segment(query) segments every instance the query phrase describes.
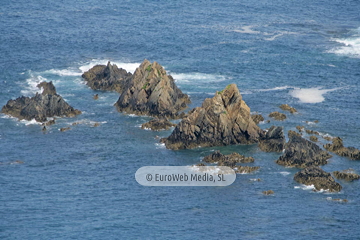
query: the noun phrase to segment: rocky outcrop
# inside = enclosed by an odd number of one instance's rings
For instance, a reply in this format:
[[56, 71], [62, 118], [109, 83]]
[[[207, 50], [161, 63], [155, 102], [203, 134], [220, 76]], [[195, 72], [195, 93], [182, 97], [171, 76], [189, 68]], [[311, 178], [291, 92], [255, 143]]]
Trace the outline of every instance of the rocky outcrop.
[[278, 127], [272, 126], [265, 134], [264, 136], [260, 138], [259, 143], [259, 147], [262, 151], [267, 152], [279, 152], [283, 151], [285, 143], [285, 137], [283, 133], [283, 129], [282, 127]]
[[344, 180], [349, 181], [359, 180], [360, 179], [360, 175], [356, 174], [352, 169], [347, 169], [349, 170], [339, 171], [334, 171], [333, 174], [335, 178]]
[[344, 147], [343, 142], [343, 140], [339, 137], [337, 137], [332, 139], [332, 144], [328, 144], [324, 145], [324, 148], [329, 151], [333, 152], [338, 155], [341, 156], [347, 157], [353, 160], [360, 160], [360, 150], [353, 147]]
[[169, 119], [164, 118], [162, 119], [157, 118], [150, 120], [150, 121], [143, 124], [142, 124], [141, 128], [144, 129], [150, 129], [154, 131], [167, 130], [168, 130], [172, 127], [176, 126], [177, 125], [173, 123], [168, 120]]
[[318, 138], [315, 136], [310, 136], [310, 140], [314, 142], [318, 142]]
[[258, 170], [259, 169], [261, 168], [258, 166], [237, 166], [233, 169], [235, 169], [235, 173], [240, 174], [246, 174], [251, 173]]
[[271, 117], [278, 121], [282, 121], [286, 119], [287, 118], [285, 114], [284, 114], [276, 111], [271, 113], [270, 112], [269, 117]]
[[180, 149], [188, 149], [198, 147], [221, 146], [237, 144], [252, 144], [257, 142], [262, 133], [261, 129], [253, 121], [250, 114], [250, 109], [242, 98], [240, 92], [235, 84], [230, 84], [223, 90], [216, 93], [214, 97], [205, 99], [201, 107], [195, 108], [189, 112], [187, 117], [182, 120], [176, 127], [170, 136], [161, 140], [165, 144], [167, 148], [175, 150]]
[[318, 167], [312, 166], [314, 167], [310, 167], [306, 168], [299, 172], [294, 175], [294, 180], [298, 182], [299, 183], [306, 185], [314, 185], [316, 191], [324, 190], [327, 190], [331, 192], [337, 192], [341, 191], [342, 187], [339, 183], [337, 183], [331, 175], [331, 174], [326, 172], [320, 168]]
[[274, 193], [274, 191], [272, 190], [269, 190], [261, 192], [265, 195], [273, 195]]
[[263, 121], [264, 121], [264, 117], [260, 114], [254, 114], [252, 115], [251, 116], [252, 120], [257, 124], [258, 124]]
[[68, 104], [61, 96], [56, 93], [56, 90], [52, 82], [43, 82], [38, 85], [39, 88], [43, 88], [42, 94], [36, 93], [36, 95], [31, 98], [22, 96], [14, 100], [9, 100], [6, 105], [2, 108], [1, 112], [12, 116], [17, 118], [20, 120], [24, 119], [26, 120], [30, 120], [34, 119], [39, 122], [45, 122], [48, 117], [58, 116], [73, 117], [81, 113], [81, 111], [75, 109]]
[[283, 104], [279, 106], [282, 110], [287, 111], [291, 112], [289, 113], [294, 113], [298, 111], [296, 109], [292, 107], [287, 104]]
[[126, 81], [126, 87], [119, 98], [115, 105], [118, 111], [139, 115], [146, 115], [173, 118], [181, 118], [185, 115], [178, 113], [185, 109], [190, 102], [188, 95], [183, 93], [176, 85], [173, 78], [169, 75], [167, 75], [165, 69], [156, 62], [151, 63], [147, 60], [145, 60], [136, 70], [133, 76]]
[[320, 133], [316, 131], [307, 129], [304, 131], [308, 134], [311, 134], [320, 135]]
[[285, 145], [285, 151], [283, 155], [275, 162], [281, 165], [291, 167], [296, 167], [303, 168], [311, 166], [317, 166], [327, 164], [327, 160], [332, 156], [315, 144], [301, 137], [301, 135], [295, 132], [290, 130], [288, 134], [289, 140]]
[[95, 90], [101, 90], [116, 91], [121, 93], [125, 86], [126, 79], [131, 78], [132, 74], [121, 68], [118, 68], [116, 64], [111, 65], [110, 61], [105, 65], [97, 65], [92, 68], [83, 74], [82, 75], [87, 85], [91, 88]]
[[216, 151], [211, 154], [207, 156], [204, 157], [202, 161], [204, 162], [211, 163], [231, 162], [237, 163], [249, 163], [254, 162], [254, 158], [252, 157], [246, 157], [235, 152], [231, 154], [227, 155], [222, 154], [220, 151]]
[[296, 128], [299, 132], [303, 132], [304, 128], [304, 126], [296, 126]]

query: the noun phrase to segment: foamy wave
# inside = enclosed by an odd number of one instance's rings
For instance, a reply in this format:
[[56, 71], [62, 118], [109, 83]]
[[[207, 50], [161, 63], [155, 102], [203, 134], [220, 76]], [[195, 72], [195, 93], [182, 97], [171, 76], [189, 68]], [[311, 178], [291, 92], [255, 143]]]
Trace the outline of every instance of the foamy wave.
[[337, 42], [343, 45], [343, 46], [332, 49], [328, 52], [333, 53], [340, 55], [344, 55], [355, 58], [360, 58], [360, 36], [356, 36], [358, 37], [353, 37], [346, 39], [333, 39], [333, 41]]
[[280, 172], [280, 174], [284, 175], [282, 176], [286, 176], [292, 173], [288, 172]]
[[326, 89], [321, 89], [321, 87], [317, 87], [315, 88], [305, 88], [295, 89], [291, 91], [290, 90], [290, 95], [294, 97], [299, 99], [301, 102], [306, 103], [319, 103], [324, 101], [325, 99], [323, 95], [329, 92], [330, 92], [341, 89], [342, 88]]
[[[83, 73], [87, 71], [96, 65], [107, 65], [107, 64], [109, 60], [104, 60], [94, 59], [89, 62], [79, 67], [79, 68], [81, 71]], [[120, 68], [122, 68], [129, 72], [134, 73], [137, 67], [138, 68], [140, 65], [140, 63], [127, 63], [115, 61], [111, 61], [110, 60], [111, 64], [115, 64]]]
[[156, 147], [156, 149], [165, 149], [166, 148], [165, 143], [155, 143]]
[[45, 73], [48, 73], [61, 76], [81, 76], [82, 74], [81, 72], [69, 69], [57, 70], [59, 69], [53, 69], [45, 71]]
[[40, 83], [44, 81], [49, 81], [46, 78], [34, 73], [30, 71], [29, 74], [30, 74], [30, 78], [26, 79], [27, 86], [25, 86], [25, 89], [21, 90], [21, 94], [25, 96], [32, 96], [37, 92], [43, 92], [36, 86]]
[[241, 30], [237, 29], [233, 30], [235, 32], [239, 33], [254, 34], [258, 34], [262, 33], [260, 31], [252, 30], [253, 27], [256, 27], [254, 26], [245, 26], [240, 29]]
[[296, 87], [289, 86], [285, 85], [287, 86], [283, 86], [267, 89], [261, 89], [255, 90], [259, 92], [275, 91], [290, 89], [294, 89]]
[[20, 120], [20, 122], [25, 124], [26, 126], [31, 125], [40, 125], [43, 123], [39, 122], [38, 122], [34, 119], [33, 119], [29, 121], [27, 120]]
[[177, 83], [185, 84], [204, 83], [217, 82], [221, 82], [226, 80], [226, 77], [224, 76], [214, 74], [196, 73], [178, 73], [180, 74], [175, 73], [171, 73], [172, 76]]
[[295, 189], [310, 190], [314, 190], [315, 189], [314, 185], [302, 185], [300, 186], [294, 186]]

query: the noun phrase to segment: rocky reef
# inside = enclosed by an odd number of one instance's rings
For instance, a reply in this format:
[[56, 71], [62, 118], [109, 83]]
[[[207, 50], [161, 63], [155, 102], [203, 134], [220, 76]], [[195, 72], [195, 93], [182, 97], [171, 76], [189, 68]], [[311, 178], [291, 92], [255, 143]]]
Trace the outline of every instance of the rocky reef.
[[298, 111], [296, 109], [292, 107], [287, 104], [283, 104], [279, 106], [279, 108], [285, 111], [289, 111], [290, 113], [294, 113]]
[[213, 163], [218, 162], [216, 163], [225, 162], [234, 162], [234, 166], [235, 164], [236, 163], [249, 163], [254, 162], [254, 158], [252, 157], [246, 157], [235, 152], [231, 154], [227, 155], [222, 154], [220, 151], [216, 151], [211, 154], [204, 157], [202, 161], [205, 162], [209, 163]]
[[303, 168], [311, 166], [317, 166], [327, 164], [327, 159], [333, 157], [314, 143], [307, 140], [301, 137], [301, 135], [291, 130], [288, 132], [289, 140], [285, 145], [285, 151], [283, 155], [275, 162], [281, 165], [289, 167], [294, 167]]
[[151, 120], [150, 121], [143, 124], [142, 124], [141, 128], [144, 129], [150, 129], [154, 131], [167, 130], [168, 130], [172, 127], [176, 126], [177, 125], [171, 122], [167, 119], [166, 118], [158, 119], [160, 118], [156, 118]]
[[161, 140], [165, 144], [167, 148], [175, 150], [182, 149], [189, 149], [197, 147], [223, 146], [237, 144], [252, 144], [257, 142], [262, 132], [252, 119], [250, 113], [250, 109], [242, 99], [240, 92], [235, 84], [230, 84], [223, 90], [216, 93], [214, 97], [205, 99], [201, 107], [193, 108], [188, 114], [175, 128], [170, 136]]
[[351, 181], [358, 180], [360, 179], [360, 175], [356, 174], [352, 169], [347, 169], [349, 170], [339, 171], [334, 171], [333, 174], [335, 178], [340, 179], [347, 181]]
[[353, 147], [344, 147], [343, 142], [343, 140], [339, 137], [337, 137], [332, 139], [332, 144], [325, 144], [324, 147], [325, 149], [338, 155], [341, 156], [347, 157], [353, 160], [360, 160], [360, 150]]
[[178, 113], [185, 109], [190, 102], [188, 95], [183, 93], [176, 85], [173, 78], [169, 75], [167, 75], [165, 70], [161, 65], [156, 62], [151, 63], [147, 60], [144, 60], [142, 64], [138, 67], [132, 77], [126, 81], [125, 88], [115, 105], [118, 111], [139, 115], [148, 115], [157, 117], [180, 118], [185, 117], [184, 113]]
[[118, 68], [116, 64], [111, 64], [110, 61], [105, 65], [97, 65], [92, 68], [86, 72], [82, 74], [82, 76], [86, 82], [89, 87], [95, 90], [101, 90], [116, 91], [121, 93], [125, 86], [126, 79], [131, 78], [132, 74], [121, 68]]
[[316, 191], [325, 190], [332, 192], [337, 192], [341, 191], [342, 187], [339, 183], [337, 183], [331, 175], [331, 174], [326, 172], [319, 167], [313, 166], [312, 167], [308, 167], [302, 170], [294, 175], [294, 180], [298, 182], [299, 183], [306, 185], [314, 185]]
[[252, 115], [251, 116], [251, 117], [256, 124], [258, 124], [263, 121], [264, 121], [264, 117], [260, 114], [254, 114]]
[[269, 117], [273, 118], [278, 121], [282, 121], [286, 119], [287, 118], [286, 115], [277, 111], [271, 113], [270, 112]]
[[283, 151], [285, 143], [286, 142], [285, 137], [283, 133], [283, 127], [278, 127], [272, 126], [271, 128], [267, 130], [263, 137], [260, 138], [259, 143], [259, 147], [262, 151], [267, 152], [279, 152]]
[[15, 100], [9, 100], [6, 105], [2, 108], [1, 112], [12, 116], [17, 118], [20, 120], [24, 119], [26, 120], [30, 120], [34, 119], [39, 122], [46, 122], [48, 116], [49, 117], [57, 116], [74, 117], [82, 112], [76, 109], [75, 109], [68, 104], [61, 96], [56, 93], [56, 89], [52, 82], [43, 82], [37, 85], [39, 88], [43, 88], [42, 94], [36, 93], [35, 97], [20, 97]]

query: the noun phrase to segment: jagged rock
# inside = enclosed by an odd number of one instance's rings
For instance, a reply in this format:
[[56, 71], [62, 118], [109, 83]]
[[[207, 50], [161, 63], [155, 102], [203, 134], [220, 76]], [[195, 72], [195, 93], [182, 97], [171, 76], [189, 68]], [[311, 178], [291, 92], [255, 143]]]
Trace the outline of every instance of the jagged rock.
[[353, 160], [360, 160], [360, 150], [353, 147], [344, 147], [342, 139], [339, 137], [337, 137], [332, 139], [332, 144], [328, 144], [324, 145], [324, 148], [329, 151], [333, 152], [338, 155], [341, 156], [347, 157]]
[[221, 146], [237, 144], [252, 144], [257, 142], [262, 132], [252, 119], [250, 115], [250, 109], [242, 99], [240, 92], [235, 84], [230, 84], [223, 90], [216, 93], [214, 97], [205, 99], [201, 107], [195, 108], [189, 112], [187, 117], [183, 119], [175, 128], [170, 137], [160, 140], [165, 143], [167, 148], [175, 150], [180, 149], [188, 149], [198, 147]]
[[75, 126], [80, 124], [80, 122], [76, 122], [72, 123], [72, 126]]
[[308, 167], [302, 170], [294, 175], [294, 180], [298, 182], [299, 183], [307, 185], [314, 185], [315, 189], [315, 190], [320, 191], [321, 189], [330, 191], [331, 192], [337, 192], [341, 191], [342, 187], [339, 183], [337, 183], [331, 175], [331, 174], [326, 172], [320, 168], [315, 166], [311, 166], [313, 167]]
[[47, 130], [46, 126], [43, 126], [42, 131], [46, 131]]
[[282, 127], [278, 127], [272, 126], [265, 134], [264, 136], [260, 138], [259, 143], [259, 147], [262, 151], [267, 152], [279, 152], [283, 151], [285, 143], [285, 137], [283, 133], [283, 129]]
[[296, 126], [296, 128], [299, 132], [303, 132], [304, 128], [304, 126]]
[[320, 133], [316, 131], [305, 129], [307, 130], [305, 130], [307, 134], [311, 134], [320, 135]]
[[220, 153], [220, 151], [216, 151], [211, 154], [204, 157], [202, 161], [205, 162], [209, 163], [213, 163], [218, 162], [218, 163], [228, 161], [226, 162], [243, 163], [249, 163], [254, 162], [254, 158], [252, 157], [246, 157], [235, 152], [231, 154], [227, 155]]
[[342, 179], [347, 181], [351, 181], [360, 179], [360, 175], [356, 174], [352, 169], [347, 169], [349, 170], [340, 171], [342, 172], [338, 171], [334, 171], [333, 174], [337, 179]]
[[345, 199], [335, 198], [337, 199], [332, 199], [333, 201], [346, 203], [349, 201], [346, 199]]
[[141, 128], [144, 129], [150, 129], [154, 131], [164, 130], [168, 130], [172, 127], [176, 126], [177, 125], [171, 122], [167, 119], [166, 118], [158, 119], [160, 118], [156, 118], [151, 120], [150, 121], [143, 124], [142, 124]]
[[94, 100], [98, 100], [99, 97], [98, 94], [95, 94], [93, 97]]
[[101, 123], [97, 122], [95, 123], [94, 123], [93, 127], [97, 127], [101, 125], [99, 124]]
[[52, 125], [56, 123], [55, 120], [50, 120], [42, 124], [42, 126], [48, 126]]
[[287, 111], [291, 112], [289, 113], [294, 113], [298, 111], [294, 108], [292, 107], [291, 107], [287, 104], [283, 104], [279, 106], [282, 110]]
[[328, 136], [323, 136], [323, 140], [324, 139], [328, 141], [332, 141], [333, 138]]
[[6, 105], [2, 108], [1, 112], [18, 118], [20, 120], [24, 119], [26, 120], [30, 120], [34, 119], [39, 122], [45, 122], [47, 119], [47, 117], [59, 116], [74, 117], [82, 112], [76, 109], [67, 104], [61, 96], [56, 93], [56, 90], [52, 82], [43, 82], [38, 85], [39, 88], [43, 88], [42, 94], [36, 93], [36, 95], [31, 98], [22, 96], [14, 100], [9, 100]]
[[83, 74], [82, 76], [87, 83], [86, 84], [91, 88], [95, 90], [101, 90], [116, 91], [121, 93], [125, 86], [126, 79], [131, 78], [132, 74], [121, 68], [119, 69], [116, 64], [111, 65], [110, 61], [105, 65], [97, 65], [92, 68]]
[[318, 140], [319, 139], [315, 136], [310, 136], [310, 140], [314, 142], [317, 142]]
[[249, 166], [236, 166], [236, 168], [235, 173], [240, 174], [244, 174], [251, 173], [261, 168], [258, 166], [251, 167]]
[[61, 130], [59, 131], [64, 132], [71, 129], [70, 127], [64, 127], [59, 129]]
[[203, 163], [199, 163], [194, 166], [207, 166]]
[[263, 121], [264, 121], [264, 119], [262, 115], [260, 114], [255, 114], [251, 115], [252, 120], [257, 124], [258, 124]]
[[271, 113], [270, 112], [269, 117], [271, 117], [278, 121], [282, 121], [286, 119], [287, 118], [285, 114], [284, 114], [276, 111]]
[[188, 95], [183, 93], [176, 85], [173, 78], [169, 75], [167, 75], [165, 69], [155, 61], [151, 64], [148, 60], [144, 60], [142, 64], [136, 70], [133, 76], [127, 80], [126, 87], [115, 104], [118, 111], [131, 114], [175, 118], [181, 118], [185, 115], [178, 112], [185, 109], [190, 102]]
[[327, 164], [327, 160], [332, 156], [315, 144], [301, 137], [301, 135], [291, 130], [288, 132], [289, 140], [285, 145], [285, 153], [275, 162], [281, 165], [291, 167], [296, 167], [303, 168], [311, 166], [317, 166]]
[[272, 190], [269, 190], [261, 192], [265, 195], [270, 195], [274, 194], [274, 191]]

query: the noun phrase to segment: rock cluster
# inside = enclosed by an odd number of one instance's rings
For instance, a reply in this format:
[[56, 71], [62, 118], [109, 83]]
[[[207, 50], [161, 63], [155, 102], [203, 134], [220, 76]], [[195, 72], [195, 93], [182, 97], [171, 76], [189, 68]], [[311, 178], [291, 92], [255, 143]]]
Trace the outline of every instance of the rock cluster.
[[252, 115], [251, 116], [252, 120], [257, 124], [258, 124], [263, 121], [264, 121], [264, 117], [260, 114], [254, 114]]
[[287, 118], [285, 114], [284, 114], [276, 111], [271, 113], [270, 112], [269, 117], [271, 117], [278, 121], [282, 121], [286, 119]]
[[264, 136], [260, 138], [259, 143], [259, 147], [262, 151], [267, 152], [279, 152], [283, 151], [285, 143], [285, 137], [283, 133], [283, 129], [282, 127], [278, 127], [272, 126], [264, 135]]
[[97, 65], [92, 68], [83, 74], [82, 76], [86, 82], [89, 87], [95, 90], [101, 90], [116, 91], [121, 93], [125, 86], [126, 80], [132, 76], [132, 74], [121, 68], [118, 68], [116, 64], [111, 65], [110, 61], [105, 65]]
[[351, 181], [360, 179], [360, 175], [356, 174], [353, 170], [345, 170], [343, 171], [334, 171], [333, 173], [334, 177], [337, 177], [335, 178], [345, 180], [347, 181]]
[[306, 185], [314, 185], [316, 191], [324, 190], [327, 190], [331, 192], [337, 192], [341, 191], [342, 187], [339, 183], [337, 183], [331, 175], [331, 174], [326, 172], [320, 168], [315, 166], [311, 166], [313, 167], [308, 167], [299, 172], [294, 175], [294, 180], [298, 182], [299, 183]]
[[155, 116], [173, 118], [180, 118], [184, 117], [184, 113], [180, 114], [179, 112], [185, 109], [190, 102], [188, 95], [183, 93], [176, 85], [173, 78], [169, 75], [167, 75], [165, 69], [155, 61], [151, 64], [148, 60], [144, 60], [142, 64], [138, 67], [132, 77], [127, 79], [124, 90], [123, 91], [115, 105], [118, 111], [125, 112], [130, 114]]
[[294, 113], [298, 111], [296, 109], [292, 107], [287, 104], [283, 104], [279, 106], [282, 110], [287, 111], [291, 112], [289, 113]]
[[175, 150], [180, 149], [188, 149], [198, 147], [221, 146], [237, 144], [252, 144], [257, 142], [262, 132], [252, 119], [250, 113], [250, 109], [242, 99], [240, 92], [235, 84], [230, 84], [223, 90], [216, 93], [214, 97], [205, 99], [201, 107], [193, 108], [188, 114], [176, 127], [170, 136], [161, 140], [165, 144], [167, 148]]
[[43, 88], [43, 92], [41, 94], [37, 93], [34, 97], [20, 97], [15, 100], [9, 100], [6, 105], [2, 108], [1, 112], [10, 115], [19, 119], [31, 120], [34, 119], [39, 122], [45, 122], [47, 119], [47, 117], [59, 116], [74, 117], [82, 112], [76, 109], [75, 109], [68, 104], [61, 96], [56, 93], [56, 89], [52, 82], [43, 82], [38, 85], [39, 88]]
[[202, 161], [204, 162], [211, 163], [233, 162], [235, 166], [235, 163], [249, 163], [254, 162], [254, 158], [252, 157], [246, 157], [235, 152], [231, 154], [227, 155], [222, 154], [220, 151], [216, 151], [211, 154], [204, 157]]
[[171, 122], [167, 119], [166, 118], [158, 119], [160, 118], [156, 118], [151, 120], [150, 121], [143, 124], [142, 124], [141, 128], [144, 129], [150, 129], [154, 131], [164, 130], [168, 130], [172, 127], [176, 126], [177, 125]]
[[258, 166], [237, 166], [233, 169], [235, 169], [235, 173], [240, 174], [246, 174], [251, 173], [261, 168]]
[[339, 137], [337, 137], [332, 139], [332, 144], [328, 144], [324, 145], [324, 148], [329, 151], [333, 152], [338, 155], [341, 156], [347, 157], [354, 160], [360, 160], [360, 150], [353, 147], [344, 147], [342, 139]]
[[290, 130], [288, 134], [289, 140], [285, 145], [285, 153], [275, 162], [283, 166], [303, 168], [311, 166], [317, 166], [327, 164], [327, 160], [332, 156], [315, 144], [301, 137], [301, 135], [295, 132]]

